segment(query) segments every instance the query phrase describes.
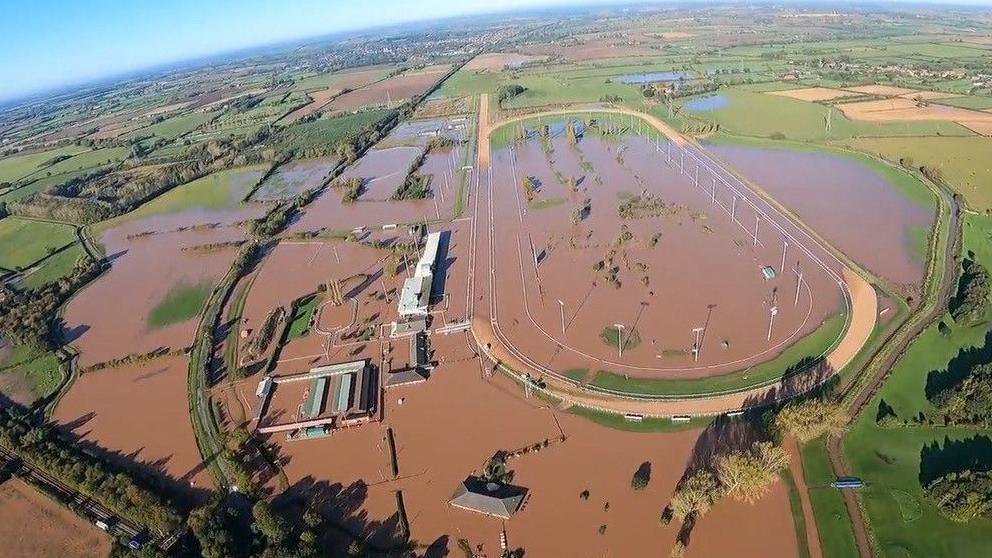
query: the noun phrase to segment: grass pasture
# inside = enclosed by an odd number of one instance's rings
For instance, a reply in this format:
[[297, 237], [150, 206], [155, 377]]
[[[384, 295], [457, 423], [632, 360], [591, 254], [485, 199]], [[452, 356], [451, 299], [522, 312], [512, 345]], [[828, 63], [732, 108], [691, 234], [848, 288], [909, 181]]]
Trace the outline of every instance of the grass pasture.
[[3, 249], [0, 253], [0, 267], [11, 269], [24, 268], [47, 256], [52, 252], [75, 242], [76, 238], [74, 228], [68, 225], [15, 217], [8, 217], [0, 221], [0, 245]]
[[[956, 326], [948, 315], [943, 320], [951, 326], [948, 334], [941, 336], [936, 324], [931, 325], [909, 349], [892, 371], [890, 376], [843, 439], [843, 450], [853, 473], [866, 481], [867, 487], [863, 492], [864, 505], [883, 556], [947, 558], [980, 554], [992, 545], [992, 520], [980, 519], [964, 524], [953, 522], [939, 514], [936, 507], [924, 500], [920, 479], [933, 476], [934, 471], [953, 470], [954, 464], [966, 461], [983, 452], [992, 452], [988, 431], [942, 426], [925, 394], [928, 377], [933, 373], [942, 373], [951, 361], [965, 352], [974, 354], [977, 347], [988, 358], [992, 345], [989, 320], [970, 328]], [[987, 266], [992, 264], [992, 218], [967, 214], [964, 218], [963, 250], [974, 252], [976, 260]], [[875, 423], [882, 401], [895, 412], [895, 426], [883, 427]], [[991, 306], [987, 311], [987, 318], [992, 318]]]
[[[251, 166], [217, 172], [198, 179], [171, 190], [125, 215], [107, 223], [155, 215], [175, 213], [195, 208], [220, 210], [236, 208], [244, 197], [264, 174], [267, 169], [264, 165]], [[99, 226], [104, 229], [105, 224]]]
[[196, 317], [203, 307], [213, 288], [213, 284], [208, 281], [196, 283], [181, 283], [173, 286], [157, 304], [150, 311], [147, 318], [147, 326], [151, 329], [159, 328], [189, 320]]
[[980, 211], [992, 210], [992, 168], [992, 138], [979, 136], [970, 137], [860, 138], [845, 140], [842, 144], [849, 148], [877, 155], [898, 164], [900, 159], [907, 160], [907, 166], [919, 166], [924, 165], [938, 169], [949, 186], [962, 195], [971, 208]]
[[[773, 359], [742, 371], [707, 378], [680, 380], [652, 378], [625, 377], [624, 375], [602, 370], [597, 372], [589, 383], [594, 386], [619, 392], [681, 396], [743, 389], [747, 387], [771, 382], [781, 377], [802, 360], [820, 355], [830, 348], [842, 334], [845, 326], [845, 316], [836, 315], [827, 319], [817, 329], [795, 342]], [[609, 334], [605, 328], [602, 335]]]
[[[809, 142], [872, 136], [971, 136], [973, 132], [953, 122], [941, 121], [898, 121], [882, 122], [856, 121], [848, 119], [837, 109], [820, 104], [734, 87], [720, 89], [720, 94], [728, 98], [729, 103], [724, 107], [702, 112], [683, 111], [675, 120], [680, 124], [687, 117], [718, 124], [721, 130], [735, 135], [768, 138], [780, 134], [786, 139]], [[656, 105], [650, 111], [668, 120], [667, 107]], [[832, 112], [829, 132], [826, 128], [827, 112]]]
[[73, 145], [68, 145], [60, 148], [33, 153], [0, 158], [0, 182], [14, 182], [34, 173], [41, 172], [47, 167], [47, 163], [63, 157], [70, 156], [89, 151], [89, 148]]
[[81, 246], [77, 243], [45, 259], [35, 271], [29, 274], [20, 281], [20, 286], [30, 289], [38, 288], [46, 284], [54, 282], [70, 275], [77, 261], [87, 255]]

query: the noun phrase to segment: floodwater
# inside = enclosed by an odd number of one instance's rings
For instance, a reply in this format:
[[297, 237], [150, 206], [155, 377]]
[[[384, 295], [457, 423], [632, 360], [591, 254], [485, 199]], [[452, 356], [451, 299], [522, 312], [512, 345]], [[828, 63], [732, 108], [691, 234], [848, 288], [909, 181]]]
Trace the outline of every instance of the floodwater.
[[[464, 538], [490, 556], [498, 555], [500, 534], [505, 527], [512, 548], [523, 547], [529, 555], [581, 557], [667, 555], [675, 540], [680, 525], [659, 526], [658, 519], [686, 465], [701, 448], [699, 430], [674, 433], [634, 433], [611, 430], [542, 403], [538, 398], [524, 399], [517, 386], [503, 376], [485, 377], [463, 334], [449, 336], [433, 335], [431, 343], [445, 359], [425, 383], [387, 389], [384, 396], [384, 422], [339, 431], [323, 439], [287, 442], [277, 434], [270, 438], [279, 448], [291, 486], [289, 494], [327, 495], [331, 513], [353, 532], [361, 533], [375, 544], [387, 545], [397, 540], [397, 508], [393, 492], [402, 491], [413, 540], [436, 549], [447, 548], [449, 557], [458, 552], [457, 539]], [[797, 548], [785, 489], [778, 482], [767, 496], [753, 506], [724, 500], [697, 524], [689, 556], [733, 555], [747, 557], [796, 556]], [[450, 506], [448, 502], [459, 483], [471, 474], [479, 474], [486, 460], [499, 450], [512, 451], [549, 440], [548, 448], [512, 459], [508, 467], [515, 472], [513, 482], [530, 490], [522, 509], [506, 522]], [[643, 462], [650, 462], [651, 478], [648, 487], [637, 492], [630, 488], [631, 475]], [[387, 427], [393, 428], [399, 475], [393, 478], [385, 435]], [[588, 500], [579, 496], [588, 489]]]
[[672, 81], [677, 81], [681, 79], [691, 77], [691, 73], [683, 71], [674, 71], [669, 71], [651, 72], [628, 74], [620, 76], [618, 81], [625, 84], [639, 84]]
[[319, 158], [307, 160], [295, 161], [283, 165], [259, 187], [251, 199], [258, 201], [278, 201], [292, 198], [306, 190], [320, 186], [324, 179], [337, 163], [335, 158]]
[[683, 105], [685, 109], [696, 112], [705, 112], [722, 108], [730, 104], [730, 99], [722, 94], [712, 94], [693, 98], [687, 101]]
[[389, 199], [405, 179], [410, 165], [420, 152], [421, 148], [401, 146], [383, 149], [372, 149], [344, 173], [343, 177], [356, 177], [365, 180], [364, 193], [353, 203], [344, 203], [342, 199], [343, 191], [339, 188], [328, 188], [304, 210], [304, 214], [289, 228], [291, 232], [320, 230], [345, 231], [361, 226], [374, 228], [399, 223], [413, 223], [451, 216], [462, 171], [457, 169], [461, 148], [430, 153], [418, 173], [425, 175], [431, 175], [432, 198], [397, 201]]
[[81, 375], [55, 409], [55, 420], [85, 441], [94, 443], [111, 453], [111, 458], [129, 466], [137, 466], [150, 473], [163, 475], [170, 479], [177, 490], [194, 497], [202, 497], [213, 488], [210, 474], [203, 464], [196, 445], [188, 411], [187, 384], [188, 365], [185, 356], [158, 358], [145, 363], [106, 369]]
[[[574, 368], [618, 371], [630, 375], [675, 378], [695, 378], [730, 372], [769, 360], [843, 308], [837, 282], [796, 250], [786, 251], [783, 271], [783, 237], [765, 222], [754, 237], [756, 212], [724, 188], [713, 189], [708, 175], [700, 175], [700, 187], [694, 186], [694, 167], [679, 175], [679, 160], [666, 165], [666, 146], [635, 136], [601, 139], [590, 134], [572, 149], [562, 137], [553, 139], [553, 154], [545, 154], [536, 140], [498, 151], [493, 155], [496, 316], [499, 328], [513, 346], [539, 364], [560, 371]], [[650, 195], [666, 203], [666, 215], [636, 219], [619, 219], [617, 206], [633, 195]], [[540, 183], [534, 205], [526, 202], [519, 182], [528, 175]], [[614, 286], [597, 266], [612, 256], [620, 287]], [[590, 212], [577, 224], [573, 224], [571, 214], [589, 198]], [[615, 337], [619, 328], [625, 337], [623, 350], [601, 337]], [[579, 192], [572, 192], [558, 177], [576, 177]], [[775, 277], [767, 280], [761, 272], [766, 265], [775, 269]], [[797, 292], [797, 264], [804, 273], [802, 287]], [[557, 205], [539, 206], [541, 200], [557, 200]], [[692, 354], [699, 335], [698, 359]]]
[[[190, 345], [195, 330], [196, 318], [156, 328], [148, 326], [149, 313], [175, 285], [184, 284], [216, 283], [228, 271], [238, 249], [231, 247], [203, 252], [183, 250], [197, 246], [245, 239], [245, 235], [240, 229], [226, 227], [198, 230], [176, 231], [170, 227], [160, 226], [169, 222], [192, 223], [170, 217], [155, 217], [134, 222], [106, 231], [100, 239], [111, 262], [111, 268], [71, 300], [64, 311], [63, 336], [80, 351], [80, 365], [86, 366], [135, 353], [144, 353], [163, 347], [178, 349]], [[151, 235], [127, 238], [131, 235], [149, 230], [162, 231]]]
[[919, 231], [933, 227], [934, 211], [909, 199], [883, 176], [858, 161], [838, 154], [717, 144], [708, 146], [709, 150], [729, 163], [795, 213], [828, 241], [860, 264], [900, 287], [906, 295], [915, 295], [922, 280], [925, 235]]

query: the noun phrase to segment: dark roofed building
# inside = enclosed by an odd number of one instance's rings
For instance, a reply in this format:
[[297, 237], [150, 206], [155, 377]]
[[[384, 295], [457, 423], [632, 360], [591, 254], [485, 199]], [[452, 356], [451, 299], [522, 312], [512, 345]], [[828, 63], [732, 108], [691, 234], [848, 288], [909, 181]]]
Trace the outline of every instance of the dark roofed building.
[[527, 489], [519, 486], [490, 482], [478, 477], [468, 477], [457, 489], [449, 502], [451, 505], [471, 511], [504, 519], [508, 519], [518, 511], [527, 493]]

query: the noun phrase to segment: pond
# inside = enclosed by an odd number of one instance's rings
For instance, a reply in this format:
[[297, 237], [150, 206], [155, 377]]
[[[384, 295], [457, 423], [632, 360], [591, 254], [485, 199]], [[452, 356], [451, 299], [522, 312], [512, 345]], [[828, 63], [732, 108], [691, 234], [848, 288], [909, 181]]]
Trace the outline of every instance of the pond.
[[696, 112], [701, 112], [710, 111], [722, 108], [730, 104], [730, 99], [721, 94], [712, 94], [693, 98], [687, 101], [683, 105], [685, 109]]
[[657, 82], [676, 81], [682, 79], [691, 77], [690, 72], [678, 71], [647, 72], [623, 75], [619, 77], [618, 81], [625, 84], [640, 84]]

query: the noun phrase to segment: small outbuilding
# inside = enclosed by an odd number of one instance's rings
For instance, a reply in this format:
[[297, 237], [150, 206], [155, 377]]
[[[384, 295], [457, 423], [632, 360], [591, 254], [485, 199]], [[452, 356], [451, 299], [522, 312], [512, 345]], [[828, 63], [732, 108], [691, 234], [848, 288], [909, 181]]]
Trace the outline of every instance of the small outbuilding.
[[770, 280], [775, 278], [777, 274], [775, 269], [771, 266], [765, 266], [761, 268], [761, 272], [765, 280]]
[[504, 519], [508, 519], [519, 510], [527, 494], [527, 488], [506, 484], [486, 481], [482, 478], [469, 476], [457, 489], [449, 502], [452, 506], [483, 514]]

